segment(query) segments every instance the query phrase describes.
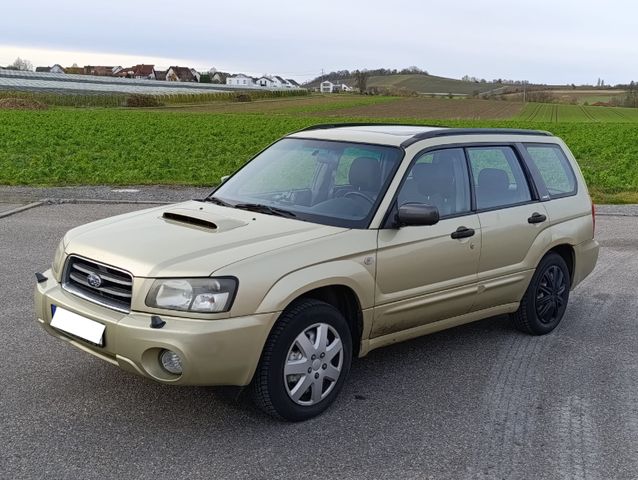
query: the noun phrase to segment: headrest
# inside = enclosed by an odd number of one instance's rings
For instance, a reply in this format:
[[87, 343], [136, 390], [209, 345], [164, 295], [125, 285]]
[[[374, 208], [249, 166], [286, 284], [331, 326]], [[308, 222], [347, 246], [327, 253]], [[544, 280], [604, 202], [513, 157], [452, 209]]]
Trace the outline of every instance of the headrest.
[[350, 184], [364, 191], [376, 192], [379, 190], [381, 183], [381, 168], [378, 160], [368, 157], [357, 157], [352, 163], [349, 173], [349, 180]]
[[509, 189], [509, 179], [507, 174], [504, 170], [493, 168], [486, 168], [481, 170], [478, 177], [478, 185], [483, 188], [491, 190], [501, 191]]
[[428, 195], [441, 194], [448, 191], [453, 186], [453, 172], [449, 171], [444, 164], [430, 163], [422, 163], [414, 165], [413, 170], [413, 175], [419, 192], [424, 195]]

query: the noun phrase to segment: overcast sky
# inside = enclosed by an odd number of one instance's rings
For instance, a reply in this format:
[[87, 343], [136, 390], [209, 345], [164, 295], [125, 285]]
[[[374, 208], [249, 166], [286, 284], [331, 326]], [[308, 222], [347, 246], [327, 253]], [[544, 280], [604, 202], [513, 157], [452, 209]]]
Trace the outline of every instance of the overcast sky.
[[129, 66], [136, 63], [153, 63], [161, 67], [177, 64], [207, 70], [211, 67], [226, 71], [254, 74], [278, 74], [304, 81], [331, 70], [365, 68], [400, 68], [415, 65], [433, 74], [458, 78], [466, 74], [482, 78], [524, 79], [540, 83], [595, 83], [601, 77], [609, 84], [638, 80], [636, 56], [638, 52], [638, 2], [627, 0], [594, 1], [586, 0], [540, 0], [522, 3], [500, 0], [450, 0], [442, 2], [412, 1], [253, 0], [172, 0], [105, 0], [98, 3], [90, 0], [22, 0], [3, 3], [0, 33], [0, 65], [11, 63], [18, 56], [31, 60], [35, 66], [59, 63], [63, 66], [93, 64]]

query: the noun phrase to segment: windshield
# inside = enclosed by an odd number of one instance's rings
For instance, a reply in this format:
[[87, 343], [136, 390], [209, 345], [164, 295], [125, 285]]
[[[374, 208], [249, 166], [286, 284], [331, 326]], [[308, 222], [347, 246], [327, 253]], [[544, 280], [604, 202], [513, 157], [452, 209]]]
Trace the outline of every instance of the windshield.
[[319, 223], [350, 228], [367, 228], [402, 157], [402, 150], [395, 147], [317, 140], [286, 138], [266, 149], [224, 183], [212, 194], [212, 198], [238, 208], [245, 208], [269, 214], [276, 214]]

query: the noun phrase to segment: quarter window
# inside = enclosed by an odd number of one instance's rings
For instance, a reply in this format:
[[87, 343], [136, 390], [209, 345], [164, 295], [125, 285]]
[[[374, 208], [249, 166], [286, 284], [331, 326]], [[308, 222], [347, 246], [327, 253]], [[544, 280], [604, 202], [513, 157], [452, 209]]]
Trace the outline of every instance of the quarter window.
[[472, 170], [476, 195], [477, 210], [503, 207], [526, 202], [531, 200], [530, 190], [516, 154], [511, 147], [474, 147], [466, 149]]
[[458, 148], [429, 152], [419, 157], [407, 174], [405, 181], [398, 194], [398, 205], [400, 206], [406, 203], [423, 203], [437, 207], [441, 217], [470, 212], [470, 198], [468, 173], [463, 150]]
[[541, 177], [551, 197], [559, 197], [574, 194], [576, 191], [576, 180], [574, 174], [564, 153], [558, 145], [526, 145], [525, 147], [533, 163]]

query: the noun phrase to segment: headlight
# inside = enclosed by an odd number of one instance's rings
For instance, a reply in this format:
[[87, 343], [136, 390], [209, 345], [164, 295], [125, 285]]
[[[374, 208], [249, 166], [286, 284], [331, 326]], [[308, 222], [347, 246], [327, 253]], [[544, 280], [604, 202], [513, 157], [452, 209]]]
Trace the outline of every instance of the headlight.
[[63, 238], [59, 243], [54, 255], [51, 267], [55, 278], [59, 278], [59, 275], [62, 269], [62, 265], [64, 260], [65, 247]]
[[238, 285], [237, 279], [231, 277], [215, 278], [171, 279], [159, 279], [154, 282], [146, 298], [146, 306], [163, 309], [204, 313], [215, 313], [229, 311]]

